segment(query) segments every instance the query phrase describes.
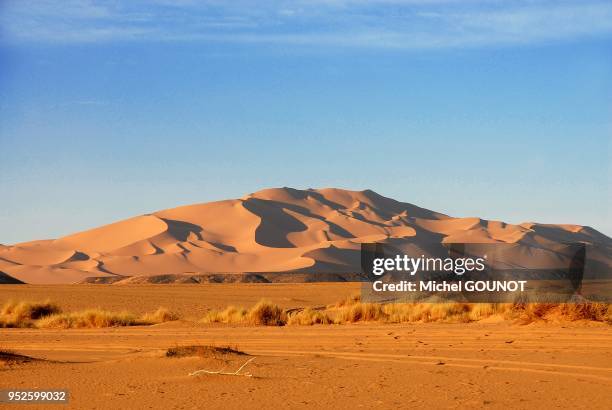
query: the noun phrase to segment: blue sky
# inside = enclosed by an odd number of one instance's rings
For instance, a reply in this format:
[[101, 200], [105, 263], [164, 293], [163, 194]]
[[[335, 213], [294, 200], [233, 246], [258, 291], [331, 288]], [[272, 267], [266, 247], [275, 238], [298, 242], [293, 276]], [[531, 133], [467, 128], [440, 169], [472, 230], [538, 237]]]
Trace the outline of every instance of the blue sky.
[[3, 194], [0, 210], [0, 244], [55, 237], [131, 216], [184, 204], [236, 197], [273, 186], [369, 188], [388, 196], [456, 216], [475, 216], [512, 222], [579, 223], [612, 235], [610, 184], [612, 151], [612, 4], [608, 1], [383, 0], [245, 1], [7, 1], [0, 3], [0, 184]]

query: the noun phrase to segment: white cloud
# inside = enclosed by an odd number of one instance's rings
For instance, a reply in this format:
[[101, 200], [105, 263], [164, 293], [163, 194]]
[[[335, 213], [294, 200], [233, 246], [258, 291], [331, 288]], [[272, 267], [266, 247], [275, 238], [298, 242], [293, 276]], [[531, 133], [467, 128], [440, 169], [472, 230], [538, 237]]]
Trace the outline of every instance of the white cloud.
[[158, 0], [153, 3], [144, 1], [118, 2], [99, 2], [91, 0], [40, 1], [12, 0], [0, 7], [0, 26], [4, 28], [0, 41], [17, 44], [26, 42], [71, 43], [126, 41], [188, 41], [311, 46], [385, 48], [408, 49], [472, 47], [506, 44], [528, 44], [612, 35], [612, 2], [591, 0], [579, 1], [523, 0], [506, 1], [490, 0], [354, 0], [258, 1], [238, 0], [231, 2], [216, 0], [199, 1], [191, 0], [176, 1]]

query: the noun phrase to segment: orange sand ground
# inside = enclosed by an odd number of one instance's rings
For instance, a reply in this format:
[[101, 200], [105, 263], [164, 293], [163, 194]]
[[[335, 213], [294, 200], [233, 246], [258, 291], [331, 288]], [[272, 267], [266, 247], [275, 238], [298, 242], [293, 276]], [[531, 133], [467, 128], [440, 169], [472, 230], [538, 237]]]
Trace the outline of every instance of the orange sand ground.
[[[540, 323], [520, 325], [497, 321], [462, 324], [371, 324], [262, 327], [198, 324], [187, 319], [148, 327], [55, 330], [49, 329], [0, 329], [0, 348], [48, 360], [0, 367], [0, 388], [68, 388], [71, 392], [70, 408], [86, 409], [149, 408], [299, 408], [303, 407], [366, 408], [490, 407], [495, 408], [608, 408], [612, 398], [612, 332], [609, 325], [594, 323]], [[208, 308], [217, 308], [232, 304], [248, 306], [264, 296], [285, 307], [319, 306], [334, 302], [356, 291], [358, 284], [276, 284], [272, 285], [219, 284], [215, 285], [159, 285], [121, 286], [93, 285], [65, 286], [0, 286], [0, 301], [49, 298], [67, 310], [99, 307], [141, 313], [162, 305], [196, 319]], [[229, 345], [256, 357], [245, 369], [254, 377], [212, 375], [188, 376], [199, 369], [234, 371], [250, 357], [229, 355], [216, 358], [166, 358], [165, 352], [168, 347], [194, 344]]]

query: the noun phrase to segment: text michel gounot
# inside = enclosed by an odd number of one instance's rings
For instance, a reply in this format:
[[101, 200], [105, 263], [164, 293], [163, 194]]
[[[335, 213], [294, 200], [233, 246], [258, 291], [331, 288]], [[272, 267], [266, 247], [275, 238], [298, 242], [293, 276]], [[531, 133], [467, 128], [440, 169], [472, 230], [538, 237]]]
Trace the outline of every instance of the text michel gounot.
[[[417, 258], [413, 258], [406, 255], [396, 255], [395, 257], [385, 258], [374, 258], [372, 268], [372, 273], [377, 276], [381, 276], [390, 271], [407, 273], [414, 277], [419, 271], [437, 271], [452, 272], [459, 276], [472, 271], [481, 272], [485, 270], [485, 263], [486, 255], [482, 258], [430, 258], [423, 255]], [[378, 280], [373, 283], [373, 290], [379, 292], [391, 291], [408, 292], [461, 292], [506, 291], [513, 292], [518, 290], [523, 292], [527, 281], [523, 280], [517, 281], [461, 281], [455, 282], [439, 281], [421, 281], [417, 283], [403, 280], [395, 283], [388, 283]]]

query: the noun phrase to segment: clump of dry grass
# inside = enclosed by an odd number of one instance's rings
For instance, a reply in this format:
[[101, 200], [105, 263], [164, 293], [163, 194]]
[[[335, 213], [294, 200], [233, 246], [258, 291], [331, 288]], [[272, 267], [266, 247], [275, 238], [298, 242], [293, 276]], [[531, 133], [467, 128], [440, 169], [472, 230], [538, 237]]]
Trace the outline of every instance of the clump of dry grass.
[[248, 354], [228, 346], [222, 347], [207, 345], [189, 345], [187, 346], [177, 346], [167, 349], [166, 353], [166, 357], [175, 358], [196, 356], [206, 358], [218, 358], [230, 355], [244, 356]]
[[230, 306], [222, 311], [214, 310], [209, 311], [205, 315], [200, 321], [203, 323], [239, 323], [245, 321], [248, 312], [246, 309], [233, 306]]
[[337, 323], [348, 322], [373, 321], [384, 321], [388, 318], [388, 314], [384, 310], [384, 305], [380, 304], [355, 302], [355, 303], [348, 305], [342, 305], [337, 311], [335, 315], [335, 320]]
[[177, 315], [164, 308], [160, 308], [155, 312], [144, 315], [140, 318], [128, 312], [111, 312], [99, 309], [93, 309], [77, 312], [63, 312], [58, 305], [49, 301], [41, 302], [29, 302], [25, 301], [19, 302], [9, 301], [0, 308], [0, 328], [7, 327], [67, 328], [95, 328], [121, 326], [147, 325], [165, 322], [178, 319]]
[[588, 302], [584, 303], [564, 303], [560, 304], [548, 303], [523, 303], [513, 305], [506, 316], [509, 318], [517, 319], [524, 323], [542, 320], [567, 320], [571, 321], [584, 320], [612, 323], [612, 305], [604, 303], [595, 303]]
[[113, 312], [100, 309], [92, 309], [76, 312], [58, 313], [43, 317], [36, 322], [36, 326], [40, 328], [61, 328], [65, 329], [72, 328], [96, 328], [147, 325], [156, 324], [179, 319], [177, 315], [164, 308], [159, 308], [155, 312], [146, 314], [139, 318], [134, 314], [127, 312]]
[[5, 327], [33, 327], [36, 321], [53, 314], [57, 314], [61, 312], [61, 309], [55, 304], [49, 301], [41, 302], [31, 302], [25, 301], [19, 302], [9, 301], [0, 308], [0, 328]]
[[558, 314], [567, 317], [571, 320], [588, 320], [612, 323], [612, 305], [604, 303], [578, 303], [574, 304], [564, 304], [559, 306]]
[[265, 300], [261, 300], [255, 305], [249, 309], [230, 306], [222, 311], [213, 310], [208, 312], [200, 321], [204, 323], [245, 323], [257, 325], [276, 326], [282, 326], [287, 323], [288, 315], [283, 309], [269, 301]]
[[492, 316], [499, 316], [504, 317], [511, 310], [513, 305], [510, 303], [477, 303], [473, 304], [470, 304], [470, 310], [468, 313], [468, 318], [472, 321], [476, 321], [488, 318]]
[[482, 316], [482, 311], [476, 312], [470, 317], [471, 306], [463, 303], [395, 303], [389, 304], [363, 303], [357, 301], [351, 304], [341, 304], [339, 308], [332, 309], [330, 313], [334, 316], [335, 323], [350, 323], [366, 321], [372, 321], [390, 323], [419, 322], [467, 322], [473, 320], [479, 320]]
[[287, 322], [287, 314], [283, 309], [269, 301], [265, 300], [261, 300], [249, 310], [248, 315], [249, 322], [256, 325], [277, 326], [284, 326]]
[[60, 313], [45, 317], [39, 320], [36, 324], [38, 328], [59, 328], [63, 329], [74, 328], [97, 328], [140, 325], [147, 324], [151, 324], [138, 319], [136, 316], [127, 312], [111, 312], [99, 309], [92, 309], [79, 312]]
[[288, 319], [287, 324], [292, 325], [303, 325], [326, 324], [331, 324], [335, 322], [328, 316], [326, 312], [312, 309], [308, 307], [298, 312], [288, 315]]
[[177, 320], [179, 319], [179, 316], [175, 313], [163, 307], [159, 307], [156, 311], [152, 313], [148, 313], [142, 316], [141, 320], [146, 323], [162, 323]]

